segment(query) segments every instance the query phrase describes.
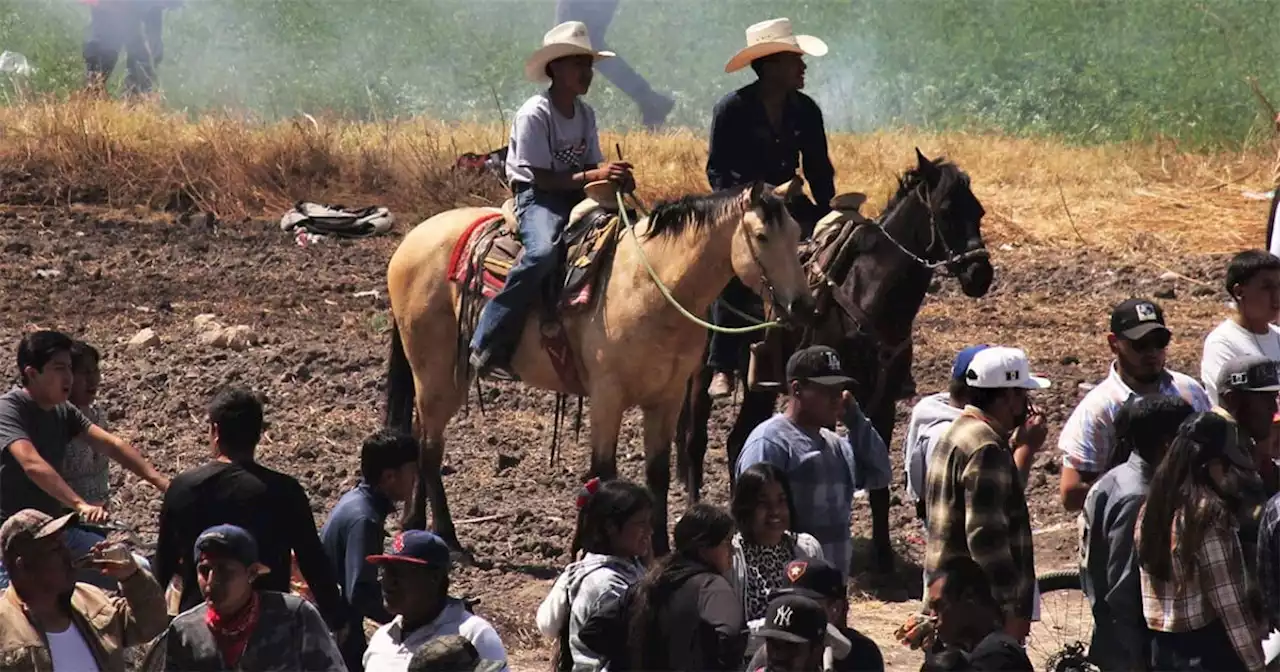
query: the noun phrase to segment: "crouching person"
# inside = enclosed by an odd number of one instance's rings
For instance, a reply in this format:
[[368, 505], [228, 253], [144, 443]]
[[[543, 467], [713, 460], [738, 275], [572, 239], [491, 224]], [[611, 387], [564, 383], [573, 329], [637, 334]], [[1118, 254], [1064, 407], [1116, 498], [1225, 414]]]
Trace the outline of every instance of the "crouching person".
[[35, 509], [25, 509], [8, 518], [0, 529], [0, 554], [10, 574], [11, 585], [0, 596], [0, 668], [7, 671], [76, 670], [125, 671], [124, 648], [146, 643], [162, 631], [168, 621], [162, 589], [148, 573], [140, 569], [130, 554], [124, 554], [118, 559], [92, 559], [91, 566], [119, 582], [120, 597], [111, 597], [96, 586], [75, 582], [71, 554], [62, 537], [63, 530], [75, 522], [79, 514], [71, 513], [56, 519]]
[[224, 524], [211, 527], [200, 534], [195, 543], [194, 558], [199, 587], [205, 602], [177, 616], [157, 643], [152, 655], [164, 654], [163, 669], [172, 672], [211, 672], [231, 669], [244, 671], [287, 670], [315, 672], [345, 672], [346, 668], [336, 642], [316, 608], [299, 596], [273, 591], [253, 589], [252, 583], [270, 570], [259, 561], [257, 542], [249, 532], [237, 526]]

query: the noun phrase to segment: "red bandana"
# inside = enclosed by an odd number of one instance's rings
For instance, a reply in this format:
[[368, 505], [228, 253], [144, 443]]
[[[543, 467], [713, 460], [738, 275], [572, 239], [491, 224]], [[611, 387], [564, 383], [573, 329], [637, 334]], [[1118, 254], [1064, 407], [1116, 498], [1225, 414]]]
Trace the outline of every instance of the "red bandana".
[[206, 611], [206, 623], [212, 633], [226, 663], [230, 667], [234, 667], [243, 653], [259, 619], [260, 611], [260, 595], [254, 590], [248, 604], [237, 614], [228, 616], [218, 614], [210, 604]]

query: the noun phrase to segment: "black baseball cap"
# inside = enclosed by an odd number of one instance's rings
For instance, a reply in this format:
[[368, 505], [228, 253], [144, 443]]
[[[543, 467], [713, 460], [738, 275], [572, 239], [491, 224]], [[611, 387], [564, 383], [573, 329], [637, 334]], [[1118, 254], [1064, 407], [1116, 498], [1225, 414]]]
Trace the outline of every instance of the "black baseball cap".
[[803, 381], [825, 386], [843, 386], [853, 383], [853, 379], [844, 374], [841, 363], [835, 350], [826, 346], [811, 346], [794, 352], [787, 362], [786, 373], [788, 381]]
[[1264, 392], [1272, 393], [1280, 391], [1280, 363], [1263, 356], [1247, 356], [1235, 358], [1224, 363], [1216, 381], [1219, 391]]
[[254, 571], [261, 573], [269, 571], [266, 565], [260, 562], [258, 544], [252, 534], [239, 526], [228, 524], [222, 524], [208, 528], [199, 535], [194, 545], [194, 557], [198, 565], [201, 554], [220, 555], [237, 561]]
[[822, 559], [794, 560], [785, 566], [785, 575], [791, 588], [808, 591], [827, 599], [843, 599], [847, 597], [844, 579], [840, 572], [834, 566]]
[[827, 635], [827, 617], [825, 609], [814, 599], [795, 593], [785, 593], [772, 598], [769, 602], [763, 625], [756, 635], [765, 639], [775, 639], [796, 643], [812, 643], [823, 642]]
[[1158, 304], [1144, 299], [1132, 298], [1121, 303], [1114, 308], [1111, 315], [1110, 328], [1113, 334], [1127, 340], [1138, 340], [1151, 333], [1158, 331], [1170, 333], [1166, 325], [1163, 312]]

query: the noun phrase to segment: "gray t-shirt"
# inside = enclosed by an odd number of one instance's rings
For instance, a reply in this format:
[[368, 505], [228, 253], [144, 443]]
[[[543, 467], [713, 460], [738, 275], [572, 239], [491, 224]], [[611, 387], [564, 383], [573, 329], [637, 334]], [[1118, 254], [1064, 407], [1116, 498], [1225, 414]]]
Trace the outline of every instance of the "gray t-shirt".
[[42, 410], [26, 390], [16, 387], [0, 397], [0, 523], [21, 509], [33, 508], [55, 516], [64, 510], [63, 505], [33, 482], [9, 450], [11, 444], [24, 439], [30, 441], [43, 459], [56, 469], [63, 463], [67, 447], [72, 439], [84, 433], [92, 424], [72, 403], [65, 402], [50, 410]]
[[604, 163], [593, 109], [580, 99], [575, 99], [575, 111], [572, 118], [566, 118], [554, 109], [547, 91], [543, 91], [527, 100], [518, 110], [512, 125], [506, 163], [506, 174], [509, 182], [533, 183], [533, 168], [562, 172], [578, 171], [589, 165]]

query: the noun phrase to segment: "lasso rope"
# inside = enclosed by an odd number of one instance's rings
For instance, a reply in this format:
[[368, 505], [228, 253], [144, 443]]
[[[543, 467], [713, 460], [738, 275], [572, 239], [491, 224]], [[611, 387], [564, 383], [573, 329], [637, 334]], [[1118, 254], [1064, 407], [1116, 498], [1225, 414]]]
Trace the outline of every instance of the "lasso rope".
[[[619, 215], [625, 228], [629, 231], [639, 253], [641, 261], [663, 296], [673, 306], [686, 318], [702, 327], [718, 333], [731, 334], [749, 333], [782, 326], [782, 322], [776, 319], [770, 321], [743, 327], [723, 327], [706, 321], [698, 317], [679, 304], [661, 280], [647, 258], [634, 226], [627, 215], [622, 192], [619, 188], [615, 193], [619, 210]], [[747, 317], [739, 312], [741, 316]]]

